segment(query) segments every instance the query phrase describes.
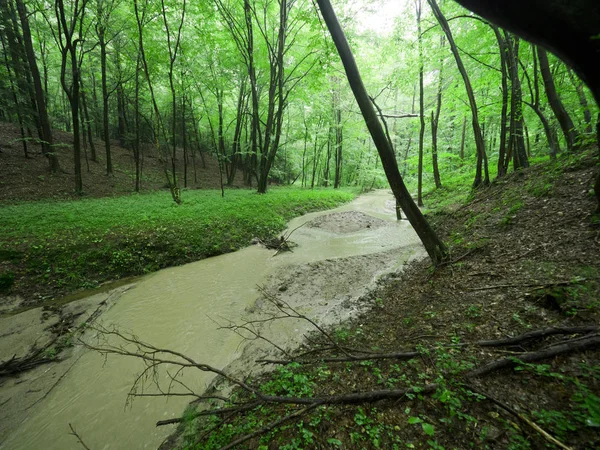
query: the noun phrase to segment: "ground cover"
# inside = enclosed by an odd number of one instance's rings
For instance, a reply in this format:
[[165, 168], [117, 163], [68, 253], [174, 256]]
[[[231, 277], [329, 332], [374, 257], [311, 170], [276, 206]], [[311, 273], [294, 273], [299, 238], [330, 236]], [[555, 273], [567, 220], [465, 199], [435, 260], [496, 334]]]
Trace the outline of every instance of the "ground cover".
[[30, 202], [0, 207], [0, 295], [22, 295], [26, 305], [36, 305], [45, 300], [79, 289], [94, 288], [107, 281], [152, 272], [165, 267], [177, 265], [232, 251], [250, 244], [253, 238], [267, 240], [283, 229], [290, 218], [312, 211], [332, 208], [355, 197], [357, 191], [345, 190], [305, 190], [290, 188], [274, 188], [266, 195], [259, 195], [249, 190], [227, 190], [224, 199], [217, 190], [186, 191], [183, 205], [177, 206], [171, 200], [167, 192], [109, 198], [51, 202]]
[[[442, 206], [430, 208], [429, 217], [451, 247], [451, 261], [435, 269], [426, 261], [419, 262], [363, 300], [373, 304], [370, 312], [325, 334], [318, 333], [292, 357], [271, 366], [275, 371], [256, 379], [243, 379], [247, 386], [257, 389], [258, 394], [239, 388], [226, 404], [219, 400], [185, 412], [179, 429], [180, 439], [164, 445], [198, 449], [227, 448], [356, 448], [507, 449], [562, 448], [592, 449], [600, 447], [600, 373], [599, 340], [600, 242], [593, 190], [595, 160], [586, 154], [541, 164], [501, 179], [462, 200], [462, 193], [452, 202], [451, 187], [426, 195], [426, 204]], [[201, 409], [224, 409], [216, 414], [199, 416]]]

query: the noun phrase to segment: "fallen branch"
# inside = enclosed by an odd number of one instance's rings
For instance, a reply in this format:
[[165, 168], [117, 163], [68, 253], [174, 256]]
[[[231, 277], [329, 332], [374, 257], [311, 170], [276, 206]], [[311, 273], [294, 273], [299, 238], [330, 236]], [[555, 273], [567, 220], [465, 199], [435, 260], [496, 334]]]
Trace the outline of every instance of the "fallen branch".
[[49, 356], [46, 352], [50, 347], [56, 343], [58, 337], [55, 337], [52, 341], [40, 348], [32, 348], [27, 355], [17, 358], [15, 353], [9, 360], [0, 363], [0, 377], [14, 375], [31, 369], [44, 364], [57, 361], [56, 356]]
[[[224, 415], [232, 413], [236, 414], [251, 410], [259, 406], [261, 402], [255, 401], [250, 403], [236, 407], [213, 409], [211, 410], [199, 411], [196, 412], [192, 415], [188, 417], [192, 419], [204, 416], [219, 415]], [[169, 419], [158, 421], [156, 424], [157, 427], [162, 426], [181, 423], [185, 420], [182, 416], [178, 418]]]
[[522, 342], [535, 339], [541, 339], [549, 336], [563, 334], [576, 334], [589, 333], [597, 331], [600, 329], [598, 326], [583, 326], [581, 327], [560, 327], [537, 330], [531, 331], [515, 337], [497, 340], [485, 340], [477, 342], [477, 345], [484, 347], [489, 347], [510, 346], [522, 343]]
[[71, 430], [71, 432], [70, 434], [76, 437], [79, 443], [87, 450], [91, 450], [84, 442], [80, 436], [76, 431], [71, 423], [69, 423], [69, 426]]
[[272, 430], [282, 424], [297, 417], [299, 417], [305, 414], [320, 405], [317, 402], [304, 408], [275, 421], [268, 425], [267, 425], [260, 429], [239, 438], [227, 445], [221, 448], [221, 450], [228, 450], [235, 447], [240, 444], [252, 438]]
[[562, 286], [568, 286], [574, 284], [580, 283], [587, 280], [584, 278], [579, 278], [579, 277], [572, 280], [555, 282], [553, 283], [539, 284], [541, 283], [521, 284], [509, 284], [489, 286], [468, 289], [468, 291], [478, 291], [498, 289], [511, 288], [536, 288], [533, 290], [537, 290], [546, 289], [551, 287]]
[[297, 363], [307, 365], [326, 362], [324, 363], [350, 362], [371, 360], [390, 359], [395, 359], [402, 360], [415, 358], [421, 354], [418, 352], [414, 351], [412, 352], [402, 352], [360, 355], [352, 355], [347, 357], [333, 358], [322, 358], [310, 361], [296, 360], [283, 360], [261, 359], [257, 360], [256, 363], [267, 364], [273, 364], [284, 365], [293, 363]]
[[497, 405], [501, 408], [518, 418], [536, 431], [546, 440], [552, 444], [556, 446], [565, 450], [573, 450], [561, 442], [544, 430], [538, 425], [534, 422], [529, 419], [524, 415], [514, 410], [514, 409], [498, 400], [490, 395], [475, 388], [469, 385], [463, 385], [468, 389], [475, 393], [484, 397]]
[[497, 360], [484, 365], [479, 368], [472, 371], [467, 374], [467, 378], [475, 378], [503, 368], [510, 367], [517, 365], [521, 362], [529, 363], [577, 351], [581, 351], [600, 346], [600, 336], [594, 334], [586, 338], [573, 341], [566, 341], [562, 344], [550, 347], [539, 351], [520, 354], [518, 358], [513, 357]]
[[[564, 334], [570, 335], [588, 333], [592, 333], [600, 330], [599, 326], [592, 326], [570, 327], [560, 327], [529, 331], [521, 335], [510, 338], [495, 340], [483, 340], [472, 343], [452, 344], [451, 347], [464, 347], [472, 345], [484, 347], [496, 347], [513, 346], [528, 341], [544, 338], [550, 336]], [[287, 360], [267, 359], [258, 359], [256, 363], [284, 365], [293, 363], [297, 363], [307, 365], [321, 363], [351, 362], [358, 361], [389, 359], [413, 359], [422, 353], [415, 351], [404, 351], [402, 352], [378, 353], [370, 353], [366, 355], [351, 355], [347, 357], [340, 357], [318, 358], [311, 360], [304, 360], [300, 358]], [[576, 342], [575, 338], [565, 342]], [[327, 348], [330, 350], [334, 348]]]

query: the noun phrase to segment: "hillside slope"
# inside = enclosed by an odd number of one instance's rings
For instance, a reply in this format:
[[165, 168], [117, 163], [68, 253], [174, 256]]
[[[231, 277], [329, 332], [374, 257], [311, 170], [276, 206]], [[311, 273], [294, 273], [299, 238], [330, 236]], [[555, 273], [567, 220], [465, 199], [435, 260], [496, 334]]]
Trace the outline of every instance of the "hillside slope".
[[[19, 201], [51, 199], [65, 199], [74, 198], [74, 172], [72, 147], [73, 139], [72, 134], [54, 130], [55, 147], [61, 167], [61, 172], [57, 174], [49, 173], [47, 160], [41, 153], [41, 147], [33, 142], [29, 143], [29, 158], [25, 158], [18, 130], [14, 125], [0, 122], [0, 203], [11, 203]], [[106, 176], [106, 160], [103, 141], [95, 138], [95, 145], [98, 158], [97, 163], [90, 160], [90, 151], [88, 147], [88, 161], [82, 155], [84, 197], [104, 197], [128, 194], [134, 192], [135, 166], [132, 151], [119, 147], [118, 141], [111, 141], [111, 150], [113, 165], [113, 176]], [[220, 187], [218, 163], [212, 156], [205, 154], [206, 167], [204, 169], [199, 155], [196, 156], [196, 174], [194, 175], [193, 159], [189, 156], [188, 175], [188, 187], [194, 189], [216, 189]], [[166, 183], [162, 164], [153, 145], [145, 144], [143, 148], [142, 179], [142, 191], [154, 191], [165, 188]], [[179, 185], [183, 188], [183, 160], [178, 160]], [[241, 187], [241, 172], [234, 186]]]
[[[600, 229], [593, 192], [596, 158], [580, 155], [536, 166], [493, 182], [491, 187], [476, 191], [467, 202], [430, 214], [430, 219], [450, 245], [451, 260], [434, 270], [427, 259], [417, 263], [363, 300], [373, 304], [370, 312], [325, 334], [313, 336], [307, 345], [296, 352], [292, 364], [276, 363], [274, 372], [258, 380], [243, 380], [275, 400], [261, 402], [253, 392], [238, 392], [231, 403], [214, 402], [210, 407], [244, 408], [244, 399], [255, 405], [250, 411], [228, 416], [220, 415], [190, 423], [195, 414], [188, 411], [182, 421], [180, 441], [200, 443], [196, 448], [220, 448], [233, 441], [245, 442], [235, 448], [400, 448], [465, 449], [600, 448], [600, 402]], [[448, 194], [434, 193], [425, 200], [430, 205]], [[172, 439], [164, 447], [175, 445]]]

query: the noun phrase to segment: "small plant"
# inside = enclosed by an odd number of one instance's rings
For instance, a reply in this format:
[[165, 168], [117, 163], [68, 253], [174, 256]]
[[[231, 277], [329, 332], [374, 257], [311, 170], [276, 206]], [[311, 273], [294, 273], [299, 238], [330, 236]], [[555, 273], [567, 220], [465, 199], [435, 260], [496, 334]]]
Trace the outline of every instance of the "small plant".
[[467, 308], [466, 312], [466, 316], [469, 318], [477, 318], [481, 316], [481, 307], [477, 305], [471, 305]]
[[6, 272], [2, 274], [0, 274], [0, 292], [9, 292], [11, 289], [14, 283], [15, 279], [15, 274], [12, 272]]

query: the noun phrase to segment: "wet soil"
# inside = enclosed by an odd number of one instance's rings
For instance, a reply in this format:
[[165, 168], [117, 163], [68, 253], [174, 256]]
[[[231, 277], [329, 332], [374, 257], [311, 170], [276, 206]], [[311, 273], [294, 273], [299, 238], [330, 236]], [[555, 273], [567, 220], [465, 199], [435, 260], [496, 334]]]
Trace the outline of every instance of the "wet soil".
[[[501, 449], [558, 448], [546, 438], [552, 436], [570, 449], [600, 448], [600, 354], [597, 347], [541, 360], [536, 364], [517, 363], [484, 376], [464, 379], [466, 373], [489, 362], [547, 348], [564, 341], [581, 338], [578, 334], [548, 337], [505, 348], [482, 348], [472, 342], [516, 336], [534, 330], [556, 327], [597, 326], [600, 322], [600, 231], [592, 189], [595, 173], [595, 159], [585, 158], [538, 166], [509, 176], [475, 193], [471, 201], [428, 216], [450, 247], [450, 260], [436, 269], [426, 259], [412, 263], [408, 269], [390, 278], [364, 298], [371, 310], [329, 332], [341, 344], [356, 354], [419, 351], [419, 357], [408, 360], [370, 360], [358, 362], [324, 363], [320, 358], [345, 356], [335, 349], [315, 353], [315, 349], [332, 347], [323, 336], [315, 335], [294, 354], [313, 354], [311, 365], [271, 366], [276, 372], [255, 379], [255, 385], [275, 389], [271, 394], [295, 396], [302, 386], [306, 395], [318, 397], [417, 387], [417, 391], [392, 400], [351, 406], [321, 406], [313, 412], [245, 442], [237, 448], [279, 448], [287, 444], [291, 448], [478, 448]], [[260, 410], [228, 418], [222, 423], [239, 433], [234, 438], [247, 434], [251, 422], [258, 428], [299, 409], [288, 406], [263, 406]], [[220, 431], [205, 434], [206, 422], [199, 421], [200, 432], [188, 434], [188, 442], [217, 442]], [[419, 389], [435, 382], [438, 387], [433, 393], [419, 394]], [[514, 414], [520, 414], [538, 426], [537, 430]], [[293, 392], [285, 382], [289, 378], [297, 381]]]

